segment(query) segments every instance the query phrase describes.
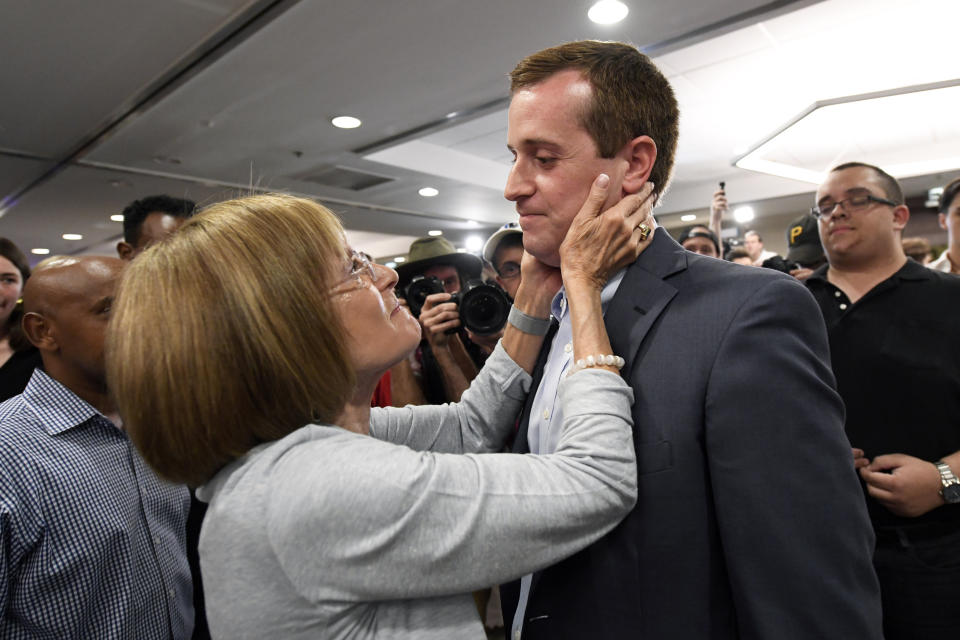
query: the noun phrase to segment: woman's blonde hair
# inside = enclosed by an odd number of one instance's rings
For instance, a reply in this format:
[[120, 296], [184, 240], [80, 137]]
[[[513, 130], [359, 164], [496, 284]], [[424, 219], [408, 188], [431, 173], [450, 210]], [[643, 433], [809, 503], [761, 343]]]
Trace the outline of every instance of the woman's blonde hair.
[[313, 201], [282, 195], [261, 195], [214, 204], [183, 225], [174, 235], [141, 253], [126, 270], [113, 308], [107, 350], [108, 381], [131, 439], [151, 467], [170, 481], [195, 485], [206, 483], [219, 468], [261, 442], [276, 440], [310, 422], [331, 422], [343, 408], [356, 382], [345, 345], [345, 332], [331, 304], [329, 290], [346, 257], [342, 229], [333, 213]]

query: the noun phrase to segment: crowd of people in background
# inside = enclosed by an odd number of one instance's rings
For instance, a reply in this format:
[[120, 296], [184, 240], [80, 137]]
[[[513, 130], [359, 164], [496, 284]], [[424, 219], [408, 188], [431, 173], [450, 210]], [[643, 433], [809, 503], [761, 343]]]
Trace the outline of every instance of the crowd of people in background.
[[[832, 167], [810, 207], [785, 228], [786, 256], [769, 251], [756, 229], [731, 239], [722, 226], [729, 207], [723, 183], [711, 200], [709, 222], [669, 234], [650, 215], [670, 181], [680, 119], [673, 89], [649, 58], [628, 44], [580, 41], [545, 49], [521, 61], [512, 72], [507, 145], [515, 158], [503, 193], [521, 217], [489, 236], [480, 256], [460, 252], [442, 236], [417, 239], [395, 272], [348, 245], [337, 217], [315, 202], [281, 195], [253, 196], [197, 208], [193, 201], [153, 195], [129, 204], [116, 257], [53, 256], [32, 267], [12, 241], [0, 237], [0, 531], [0, 638], [475, 638], [500, 627], [512, 638], [946, 638], [960, 626], [960, 268], [960, 177], [945, 185], [937, 214], [948, 245], [936, 256], [927, 239], [902, 237], [911, 214], [896, 178], [864, 161]], [[503, 322], [488, 331], [464, 326], [462, 295], [485, 279], [505, 301]]]

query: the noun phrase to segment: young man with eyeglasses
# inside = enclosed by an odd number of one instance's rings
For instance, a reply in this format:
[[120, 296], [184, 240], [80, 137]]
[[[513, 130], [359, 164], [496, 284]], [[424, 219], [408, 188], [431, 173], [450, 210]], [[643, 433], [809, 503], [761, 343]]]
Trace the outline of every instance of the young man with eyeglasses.
[[518, 223], [512, 222], [506, 224], [495, 232], [486, 242], [483, 249], [483, 258], [493, 266], [497, 274], [496, 281], [508, 294], [512, 300], [515, 296], [520, 284], [520, 267], [523, 254], [523, 233]]
[[817, 193], [817, 204], [810, 212], [818, 218], [819, 231], [828, 262], [805, 281], [822, 310], [828, 331], [833, 369], [846, 409], [845, 427], [865, 489], [868, 508], [877, 538], [874, 562], [881, 584], [886, 639], [952, 636], [960, 624], [960, 485], [955, 476], [960, 475], [960, 330], [960, 278], [930, 270], [905, 257], [900, 238], [910, 215], [897, 181], [878, 167], [861, 163], [846, 163], [832, 170]]

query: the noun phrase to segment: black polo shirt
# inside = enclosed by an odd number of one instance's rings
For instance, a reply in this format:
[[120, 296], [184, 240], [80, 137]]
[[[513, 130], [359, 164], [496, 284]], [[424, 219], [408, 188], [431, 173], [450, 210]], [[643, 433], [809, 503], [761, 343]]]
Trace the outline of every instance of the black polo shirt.
[[[903, 453], [933, 462], [960, 449], [960, 277], [931, 270], [909, 259], [905, 265], [891, 277], [877, 285], [855, 303], [826, 279], [828, 266], [821, 267], [805, 282], [821, 308], [828, 331], [832, 364], [840, 394], [846, 406], [846, 431], [852, 446], [861, 448], [870, 459], [882, 454]], [[895, 516], [868, 496], [868, 506], [875, 525], [910, 525], [949, 521], [960, 525], [960, 505], [945, 505], [915, 519]]]

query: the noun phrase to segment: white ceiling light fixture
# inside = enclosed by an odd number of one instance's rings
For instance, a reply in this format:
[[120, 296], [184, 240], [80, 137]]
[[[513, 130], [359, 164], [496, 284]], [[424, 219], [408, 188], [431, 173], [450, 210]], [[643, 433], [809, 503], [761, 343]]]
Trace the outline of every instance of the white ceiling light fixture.
[[115, 214], [110, 216], [111, 221], [118, 222], [123, 222], [125, 217], [121, 214]]
[[432, 197], [436, 196], [440, 193], [436, 188], [430, 187], [422, 187], [418, 192], [420, 196], [427, 197]]
[[755, 213], [752, 207], [748, 206], [742, 206], [735, 209], [733, 213], [735, 221], [739, 223], [744, 223], [752, 221], [755, 217]]
[[430, 230], [429, 232], [428, 230], [428, 235], [434, 237], [440, 236], [443, 234], [442, 230]]
[[928, 190], [925, 206], [929, 208], [938, 208], [945, 187], [935, 187]]
[[591, 7], [588, 11], [588, 17], [592, 22], [605, 25], [618, 23], [624, 19], [629, 11], [627, 6], [617, 0], [600, 0]]
[[338, 116], [331, 119], [331, 124], [338, 128], [347, 129], [351, 129], [360, 127], [362, 123], [360, 119], [350, 116]]
[[695, 220], [697, 216], [694, 214], [689, 214], [681, 216], [680, 220], [683, 222], [691, 222]]
[[396, 268], [397, 264], [397, 263], [396, 263], [392, 261], [388, 262], [384, 265], [391, 269]]
[[84, 237], [80, 234], [66, 233], [61, 236], [65, 240], [82, 240], [83, 238]]
[[394, 258], [393, 262], [397, 264], [402, 263], [406, 261], [406, 257], [404, 256], [398, 256]]
[[957, 111], [960, 107], [960, 79], [944, 81], [848, 96], [816, 102], [735, 161], [736, 167], [820, 185], [831, 168], [847, 161], [866, 161], [876, 165], [898, 178], [955, 170], [960, 168], [960, 129], [955, 123]]
[[479, 236], [473, 235], [467, 238], [465, 245], [467, 250], [473, 252], [477, 252], [481, 250], [484, 243], [484, 239]]
[[30, 250], [32, 254], [41, 255], [47, 255], [50, 253], [50, 249], [46, 248], [34, 248]]
[[463, 247], [459, 247], [455, 250], [457, 250], [457, 253], [466, 253], [467, 251], [467, 249]]

